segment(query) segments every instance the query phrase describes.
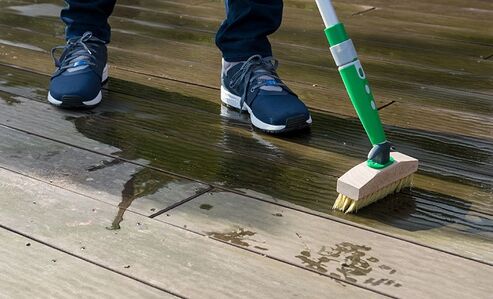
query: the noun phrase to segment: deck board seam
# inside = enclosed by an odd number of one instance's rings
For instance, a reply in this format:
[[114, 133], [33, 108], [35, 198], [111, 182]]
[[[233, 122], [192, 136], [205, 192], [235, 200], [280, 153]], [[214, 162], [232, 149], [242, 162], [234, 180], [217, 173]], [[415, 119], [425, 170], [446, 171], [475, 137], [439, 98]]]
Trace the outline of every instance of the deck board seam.
[[207, 193], [213, 191], [214, 187], [210, 185], [209, 185], [204, 189], [191, 196], [173, 204], [159, 211], [148, 216], [150, 218], [154, 218], [165, 213], [182, 205], [190, 201]]
[[0, 228], [10, 232], [46, 246], [57, 251], [78, 259], [96, 266], [103, 269], [125, 277], [158, 290], [176, 297], [181, 298], [187, 299], [188, 298], [169, 290], [163, 288], [141, 279], [104, 265], [100, 263], [81, 256], [61, 248], [57, 246], [41, 240], [33, 236], [31, 236], [15, 229], [4, 225], [0, 223]]
[[[214, 187], [214, 188], [225, 192], [229, 192], [252, 199], [276, 205], [288, 209], [296, 211], [324, 219], [346, 225], [351, 227], [378, 234], [394, 239], [409, 243], [447, 254], [493, 267], [493, 263], [471, 257], [465, 256], [416, 241], [408, 239], [361, 225], [330, 215], [324, 215], [311, 211], [297, 207], [285, 204], [272, 200], [260, 198], [246, 194], [240, 191], [219, 186], [212, 183], [205, 182], [186, 176], [168, 171], [160, 168], [147, 165], [109, 154], [102, 153], [94, 150], [75, 145], [21, 129], [0, 122], [0, 127], [8, 128], [9, 129], [55, 142], [107, 157], [114, 159], [118, 159], [138, 166], [150, 169], [203, 184]], [[6, 168], [0, 166], [0, 168]]]

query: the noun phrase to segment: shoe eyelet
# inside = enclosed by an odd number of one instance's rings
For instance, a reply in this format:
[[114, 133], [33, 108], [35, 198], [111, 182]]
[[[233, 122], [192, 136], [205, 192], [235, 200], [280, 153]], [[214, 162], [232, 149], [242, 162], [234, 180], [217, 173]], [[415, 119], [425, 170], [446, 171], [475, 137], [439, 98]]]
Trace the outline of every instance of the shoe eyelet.
[[250, 92], [252, 92], [253, 94], [254, 90], [253, 87], [252, 89], [251, 87]]

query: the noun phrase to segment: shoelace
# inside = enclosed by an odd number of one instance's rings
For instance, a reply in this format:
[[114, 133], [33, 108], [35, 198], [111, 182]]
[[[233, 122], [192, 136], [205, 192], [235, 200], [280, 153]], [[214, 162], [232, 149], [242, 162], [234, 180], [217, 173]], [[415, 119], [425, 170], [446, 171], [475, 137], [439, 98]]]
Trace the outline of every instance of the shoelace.
[[[86, 32], [79, 38], [75, 40], [69, 40], [66, 45], [63, 45], [52, 48], [51, 55], [54, 61], [56, 67], [61, 71], [71, 68], [84, 65], [95, 65], [95, 59], [94, 54], [96, 53], [95, 50], [89, 48], [86, 44], [92, 37], [94, 41], [94, 39], [91, 32]], [[55, 56], [55, 52], [59, 49], [66, 50], [63, 58], [57, 59]]]
[[[235, 88], [239, 86], [243, 83], [243, 93], [240, 102], [240, 113], [246, 98], [249, 85], [256, 80], [258, 83], [249, 88], [252, 93], [256, 89], [265, 86], [274, 86], [287, 87], [280, 80], [276, 72], [278, 65], [278, 61], [274, 59], [270, 61], [266, 61], [259, 55], [254, 55], [247, 60], [237, 72], [233, 75], [229, 84], [230, 88]], [[273, 79], [258, 79], [263, 76], [267, 76]]]

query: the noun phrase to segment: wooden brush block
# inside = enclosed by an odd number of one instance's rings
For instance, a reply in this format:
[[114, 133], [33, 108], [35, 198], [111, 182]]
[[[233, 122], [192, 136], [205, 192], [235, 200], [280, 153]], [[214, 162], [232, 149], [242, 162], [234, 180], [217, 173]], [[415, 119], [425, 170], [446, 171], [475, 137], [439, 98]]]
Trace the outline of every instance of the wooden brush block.
[[367, 196], [394, 182], [406, 177], [417, 171], [418, 167], [418, 160], [398, 152], [392, 152], [391, 155], [395, 161], [393, 164], [383, 169], [373, 169], [368, 166], [366, 161], [354, 167], [338, 179], [337, 184], [337, 191], [342, 194], [354, 200], [358, 200]]

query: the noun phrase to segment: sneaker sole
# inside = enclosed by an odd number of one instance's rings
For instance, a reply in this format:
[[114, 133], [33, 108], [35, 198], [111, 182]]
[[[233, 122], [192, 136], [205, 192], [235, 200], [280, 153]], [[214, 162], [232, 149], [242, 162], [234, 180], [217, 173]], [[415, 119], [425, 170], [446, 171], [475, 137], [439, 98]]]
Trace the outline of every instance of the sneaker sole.
[[[100, 90], [97, 96], [93, 99], [88, 101], [74, 102], [64, 102], [56, 99], [52, 96], [50, 92], [48, 94], [48, 101], [53, 105], [58, 107], [67, 108], [90, 108], [94, 107], [100, 103], [102, 99], [102, 91]], [[109, 68], [107, 64], [106, 65], [103, 71], [102, 78], [102, 85], [108, 80], [109, 76]]]
[[294, 117], [286, 120], [287, 125], [273, 125], [263, 122], [256, 117], [252, 112], [251, 108], [246, 104], [248, 103], [243, 103], [243, 107], [240, 108], [241, 97], [235, 95], [230, 92], [221, 85], [221, 100], [223, 104], [229, 108], [232, 108], [239, 111], [247, 111], [250, 116], [250, 120], [254, 128], [255, 128], [268, 133], [283, 133], [297, 130], [301, 130], [310, 127], [312, 122], [311, 115], [307, 120], [304, 116], [300, 117]]

